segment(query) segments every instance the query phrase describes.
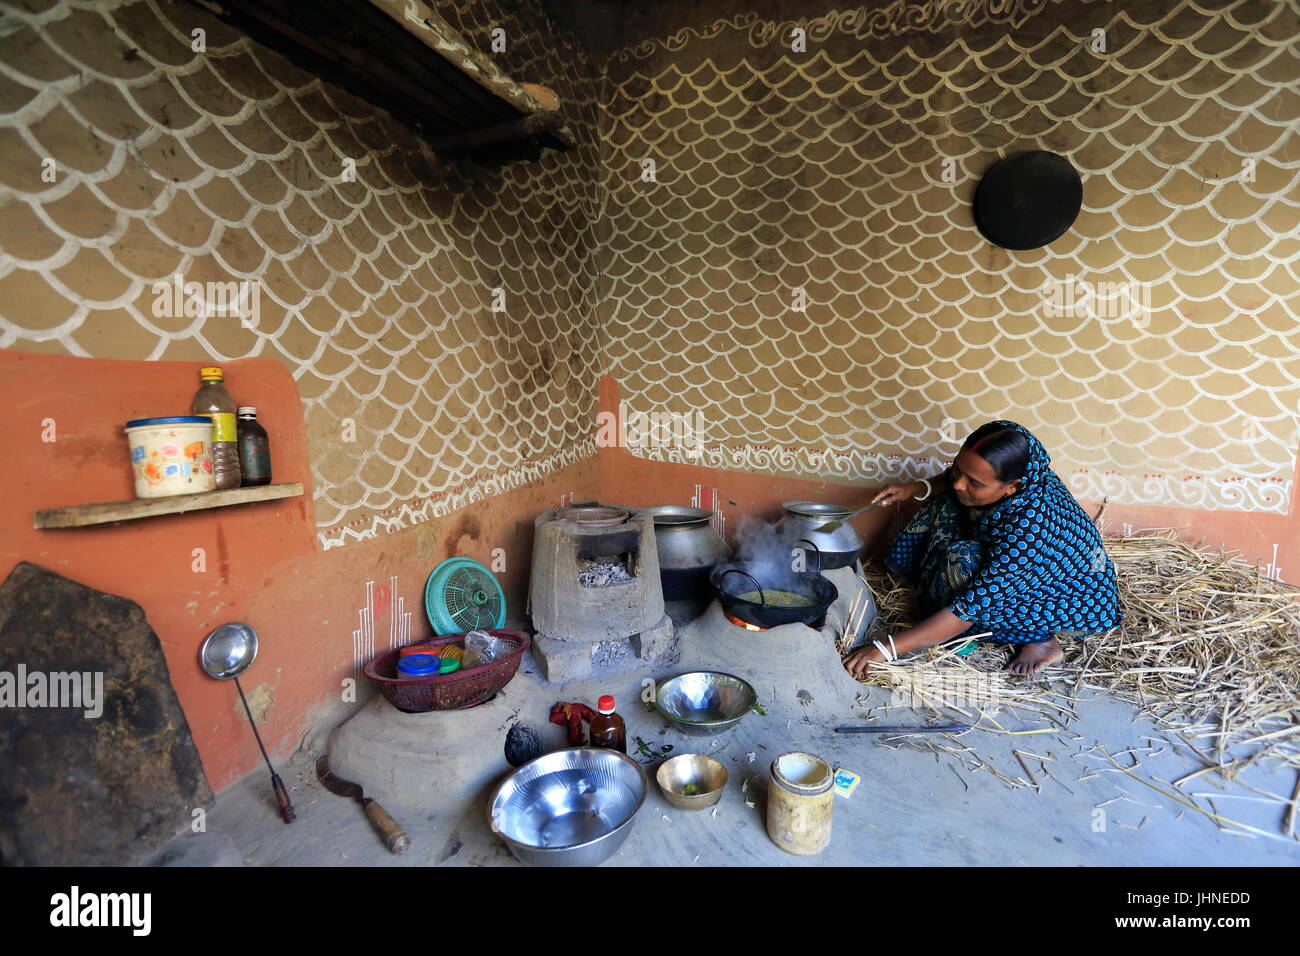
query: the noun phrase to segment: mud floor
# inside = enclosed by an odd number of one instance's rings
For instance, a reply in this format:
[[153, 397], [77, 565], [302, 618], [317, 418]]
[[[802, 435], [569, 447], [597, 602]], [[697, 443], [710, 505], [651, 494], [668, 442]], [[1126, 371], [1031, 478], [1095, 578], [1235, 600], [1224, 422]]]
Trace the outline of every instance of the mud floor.
[[[220, 793], [210, 825], [229, 834], [249, 865], [519, 865], [487, 826], [486, 807], [491, 788], [508, 769], [501, 750], [506, 730], [520, 717], [543, 729], [548, 749], [564, 746], [562, 729], [545, 723], [551, 703], [561, 700], [594, 702], [599, 693], [616, 693], [628, 727], [630, 755], [639, 736], [651, 788], [625, 845], [606, 865], [658, 866], [1157, 865], [1300, 865], [1300, 842], [1279, 836], [1283, 807], [1204, 774], [1189, 790], [1214, 793], [1218, 813], [1270, 835], [1234, 834], [1114, 768], [1091, 747], [1136, 751], [1119, 759], [1158, 787], [1204, 766], [1190, 749], [1172, 742], [1123, 702], [1102, 698], [1082, 703], [1068, 733], [1010, 737], [980, 731], [935, 739], [950, 747], [973, 746], [982, 761], [1013, 780], [1027, 775], [1014, 749], [1052, 759], [1027, 762], [1036, 787], [1013, 787], [990, 771], [972, 772], [952, 756], [924, 748], [924, 739], [834, 735], [833, 725], [862, 721], [867, 709], [886, 702], [882, 690], [867, 692], [839, 669], [838, 657], [823, 636], [804, 627], [752, 641], [705, 618], [683, 633], [683, 660], [658, 678], [691, 669], [714, 668], [742, 675], [755, 685], [764, 714], [751, 713], [735, 728], [711, 739], [680, 734], [639, 699], [642, 675], [628, 674], [602, 684], [547, 685], [528, 667], [472, 720], [439, 713], [405, 721], [380, 698], [359, 703], [354, 726], [370, 728], [338, 756], [363, 785], [408, 831], [412, 848], [401, 857], [388, 854], [356, 804], [324, 791], [314, 778], [314, 754], [327, 745], [323, 731], [280, 767], [298, 811], [298, 822], [285, 826], [276, 814], [265, 769], [254, 771]], [[836, 797], [831, 845], [818, 857], [800, 858], [785, 854], [767, 838], [764, 822], [767, 770], [774, 756], [793, 749], [809, 751], [863, 776], [852, 797]], [[680, 811], [666, 803], [653, 780], [654, 754], [666, 745], [672, 754], [707, 751], [729, 767], [730, 781], [715, 811]], [[1290, 796], [1295, 772], [1254, 767], [1240, 778], [1257, 789]], [[874, 718], [890, 724], [925, 723], [922, 714], [898, 708]], [[472, 740], [455, 740], [458, 726], [472, 731]]]

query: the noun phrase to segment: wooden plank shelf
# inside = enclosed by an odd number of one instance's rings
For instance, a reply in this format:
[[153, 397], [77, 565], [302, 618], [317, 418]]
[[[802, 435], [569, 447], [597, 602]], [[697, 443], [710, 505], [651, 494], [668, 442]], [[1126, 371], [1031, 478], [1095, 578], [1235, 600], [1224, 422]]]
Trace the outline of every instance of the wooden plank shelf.
[[186, 512], [293, 497], [303, 494], [304, 486], [299, 481], [183, 495], [71, 506], [35, 511], [34, 526], [37, 530], [83, 527]]

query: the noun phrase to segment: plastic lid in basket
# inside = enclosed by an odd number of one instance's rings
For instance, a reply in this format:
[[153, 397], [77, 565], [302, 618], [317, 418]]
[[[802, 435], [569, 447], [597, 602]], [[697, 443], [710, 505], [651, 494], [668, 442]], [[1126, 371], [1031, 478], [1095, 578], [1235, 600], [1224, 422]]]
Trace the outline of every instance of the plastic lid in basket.
[[427, 644], [406, 645], [399, 649], [399, 657], [405, 657], [413, 655], [436, 656], [442, 656], [438, 651]]
[[460, 668], [461, 664], [459, 659], [452, 657], [446, 657], [441, 660], [439, 671], [440, 674], [452, 673]]
[[410, 676], [426, 676], [438, 674], [441, 664], [441, 659], [437, 656], [429, 654], [416, 654], [406, 656], [399, 659], [397, 666], [398, 673]]

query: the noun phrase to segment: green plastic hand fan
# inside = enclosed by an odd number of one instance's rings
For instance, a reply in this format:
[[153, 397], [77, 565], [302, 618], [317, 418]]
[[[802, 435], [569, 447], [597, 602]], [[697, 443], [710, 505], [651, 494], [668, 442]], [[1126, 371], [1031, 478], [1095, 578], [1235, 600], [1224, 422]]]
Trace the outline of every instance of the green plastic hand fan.
[[435, 633], [441, 635], [462, 633], [477, 629], [501, 628], [505, 622], [506, 604], [503, 590], [492, 572], [476, 561], [462, 557], [454, 557], [441, 562], [430, 574], [425, 586], [425, 605], [426, 615]]

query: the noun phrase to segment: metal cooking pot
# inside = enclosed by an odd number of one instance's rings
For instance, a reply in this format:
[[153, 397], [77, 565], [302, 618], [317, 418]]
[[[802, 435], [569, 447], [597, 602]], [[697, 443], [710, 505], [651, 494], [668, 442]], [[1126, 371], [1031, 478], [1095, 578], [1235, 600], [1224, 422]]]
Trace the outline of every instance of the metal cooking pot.
[[820, 526], [851, 513], [853, 509], [842, 505], [807, 501], [790, 501], [783, 503], [786, 513], [779, 523], [780, 532], [791, 549], [805, 546], [810, 567], [819, 571], [852, 566], [857, 560], [864, 546], [863, 541], [847, 521], [831, 532], [817, 531]]
[[[811, 624], [823, 617], [840, 594], [832, 582], [818, 572], [791, 572], [782, 565], [743, 562], [720, 564], [713, 570], [712, 579], [724, 611], [734, 617], [759, 627], [768, 628], [791, 623]], [[811, 604], [800, 607], [788, 607], [769, 605], [762, 596], [757, 603], [741, 599], [738, 595], [757, 590], [762, 592], [764, 588], [789, 591], [810, 598]]]
[[653, 515], [662, 589], [665, 601], [693, 601], [709, 596], [709, 575], [715, 565], [732, 557], [732, 550], [711, 526], [712, 511], [700, 508], [674, 505], [662, 505], [642, 509], [640, 513]]

